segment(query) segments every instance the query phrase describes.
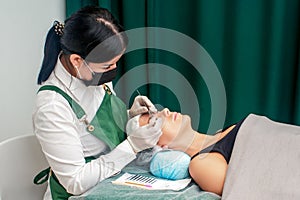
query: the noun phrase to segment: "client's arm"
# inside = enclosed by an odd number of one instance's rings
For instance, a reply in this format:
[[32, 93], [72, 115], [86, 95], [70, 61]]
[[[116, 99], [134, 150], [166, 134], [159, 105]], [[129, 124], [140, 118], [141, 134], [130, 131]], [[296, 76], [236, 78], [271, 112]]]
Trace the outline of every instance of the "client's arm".
[[[224, 183], [225, 181], [227, 168], [228, 164], [223, 155], [218, 152], [211, 152], [199, 154], [194, 157], [193, 156], [189, 166], [189, 171], [191, 176], [198, 185], [204, 190], [209, 191], [221, 195], [223, 190]], [[219, 133], [215, 135], [213, 140], [213, 144], [220, 140], [228, 134], [234, 127], [234, 125]], [[197, 153], [201, 151], [195, 152]]]

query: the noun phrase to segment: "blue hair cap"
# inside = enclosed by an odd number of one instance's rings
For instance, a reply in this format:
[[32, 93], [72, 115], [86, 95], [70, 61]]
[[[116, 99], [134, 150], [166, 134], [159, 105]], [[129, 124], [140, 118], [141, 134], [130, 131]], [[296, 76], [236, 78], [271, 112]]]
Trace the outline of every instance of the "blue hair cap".
[[189, 172], [188, 170], [190, 161], [190, 157], [185, 153], [180, 151], [172, 150], [162, 150], [155, 154], [152, 159], [150, 163], [150, 172], [155, 176], [161, 178], [172, 180], [177, 180], [187, 178], [189, 177]]

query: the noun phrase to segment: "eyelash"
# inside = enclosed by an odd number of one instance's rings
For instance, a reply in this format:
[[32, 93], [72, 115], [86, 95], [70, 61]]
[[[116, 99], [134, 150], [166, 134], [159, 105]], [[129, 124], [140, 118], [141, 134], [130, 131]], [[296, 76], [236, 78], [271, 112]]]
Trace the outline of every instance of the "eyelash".
[[151, 119], [157, 117], [153, 115], [149, 115], [148, 123], [149, 123]]
[[111, 64], [106, 67], [103, 67], [104, 70], [108, 70], [110, 67], [114, 65], [115, 64]]

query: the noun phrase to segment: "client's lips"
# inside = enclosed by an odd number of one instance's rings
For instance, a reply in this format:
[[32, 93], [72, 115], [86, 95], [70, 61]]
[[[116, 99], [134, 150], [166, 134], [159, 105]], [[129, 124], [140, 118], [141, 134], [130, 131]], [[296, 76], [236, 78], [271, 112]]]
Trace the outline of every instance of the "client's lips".
[[176, 121], [178, 113], [176, 111], [173, 116], [173, 120]]

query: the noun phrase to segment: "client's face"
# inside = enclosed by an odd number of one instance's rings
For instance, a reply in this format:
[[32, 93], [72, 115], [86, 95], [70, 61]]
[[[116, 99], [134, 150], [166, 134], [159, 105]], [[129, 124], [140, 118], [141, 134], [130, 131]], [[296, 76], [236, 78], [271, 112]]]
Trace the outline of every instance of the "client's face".
[[[174, 112], [170, 112], [170, 110], [166, 108], [153, 115], [159, 117], [163, 119], [162, 132], [162, 134], [158, 142], [158, 145], [161, 146], [167, 145], [167, 146], [174, 141], [177, 135], [182, 133], [183, 131], [181, 130], [187, 129], [185, 128], [190, 127], [191, 122], [189, 116], [180, 114], [181, 113]], [[148, 114], [144, 114], [140, 117], [139, 121], [140, 127], [149, 123], [150, 115]]]

